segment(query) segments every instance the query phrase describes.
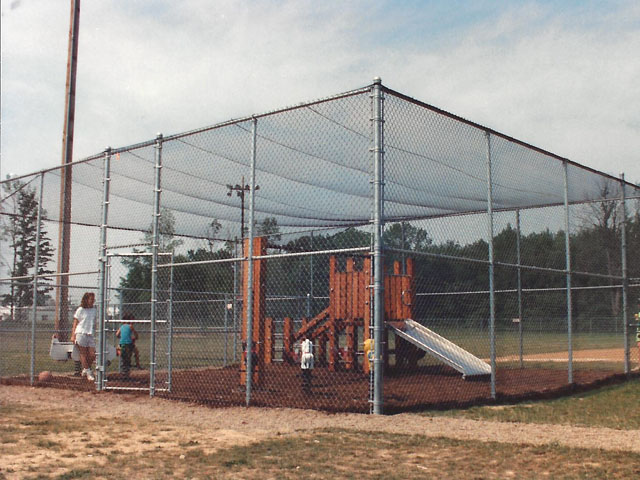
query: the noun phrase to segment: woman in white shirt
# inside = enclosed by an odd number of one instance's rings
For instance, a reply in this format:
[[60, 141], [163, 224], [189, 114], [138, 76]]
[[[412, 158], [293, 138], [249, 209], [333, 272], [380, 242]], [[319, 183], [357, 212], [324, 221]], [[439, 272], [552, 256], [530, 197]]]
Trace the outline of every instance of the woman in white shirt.
[[95, 359], [95, 343], [93, 335], [96, 321], [95, 295], [91, 292], [87, 292], [82, 296], [81, 305], [74, 314], [72, 330], [71, 341], [74, 342], [78, 349], [82, 366], [82, 376], [86, 376], [88, 380], [93, 381], [95, 378], [92, 372], [91, 367]]

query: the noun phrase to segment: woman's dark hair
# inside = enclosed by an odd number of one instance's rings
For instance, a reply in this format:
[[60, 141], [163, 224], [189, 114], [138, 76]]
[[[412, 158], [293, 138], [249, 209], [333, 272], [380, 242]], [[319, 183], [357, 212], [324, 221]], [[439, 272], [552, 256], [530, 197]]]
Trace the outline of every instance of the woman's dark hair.
[[92, 297], [95, 299], [95, 294], [92, 292], [85, 292], [81, 300], [81, 307], [85, 308], [89, 308], [89, 298]]

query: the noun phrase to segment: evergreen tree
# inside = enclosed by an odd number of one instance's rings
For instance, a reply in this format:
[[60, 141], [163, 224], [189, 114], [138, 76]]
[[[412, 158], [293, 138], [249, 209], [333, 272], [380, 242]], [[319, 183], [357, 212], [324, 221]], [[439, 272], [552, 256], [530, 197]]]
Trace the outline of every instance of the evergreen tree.
[[[133, 256], [129, 258], [123, 258], [122, 262], [128, 270], [126, 276], [120, 280], [120, 286], [124, 289], [123, 294], [123, 300], [125, 304], [132, 303], [145, 303], [150, 301], [151, 296], [151, 256]], [[175, 231], [175, 217], [170, 209], [162, 208], [158, 222], [158, 253], [165, 253], [172, 252], [184, 242], [174, 237]], [[152, 226], [150, 226], [148, 231], [144, 233], [144, 242], [148, 246], [143, 250], [134, 249], [135, 253], [151, 252], [153, 243]], [[159, 263], [165, 263], [167, 262], [159, 259]]]
[[[16, 279], [11, 282], [10, 293], [3, 296], [2, 303], [11, 307], [14, 319], [16, 310], [20, 312], [23, 308], [33, 304], [33, 282], [29, 279], [19, 277], [27, 277], [33, 275], [35, 266], [37, 226], [39, 204], [36, 198], [36, 190], [19, 181], [5, 183], [5, 191], [8, 195], [9, 212], [5, 212], [1, 233], [3, 240], [8, 241], [12, 251], [11, 276]], [[54, 249], [43, 224], [41, 226], [38, 248], [39, 262], [37, 274], [42, 275], [53, 273], [47, 267], [53, 256]], [[38, 304], [44, 304], [45, 296], [53, 287], [44, 279], [38, 279]], [[43, 216], [47, 213], [43, 211]]]

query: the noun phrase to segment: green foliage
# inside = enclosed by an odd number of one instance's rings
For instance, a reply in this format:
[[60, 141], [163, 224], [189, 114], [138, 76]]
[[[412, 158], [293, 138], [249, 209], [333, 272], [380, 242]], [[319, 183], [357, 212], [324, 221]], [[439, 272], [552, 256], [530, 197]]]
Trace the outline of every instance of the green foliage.
[[[413, 256], [415, 263], [416, 290], [421, 293], [438, 292], [488, 292], [488, 243], [481, 239], [464, 245], [451, 241], [435, 243], [428, 231], [413, 224], [404, 222], [387, 224], [383, 236], [387, 271], [392, 271], [394, 262]], [[556, 319], [566, 317], [566, 297], [561, 290], [566, 286], [565, 263], [565, 232], [547, 230], [522, 235], [520, 239], [522, 287], [526, 289], [559, 289], [559, 293], [528, 294], [523, 297], [523, 309], [529, 317]], [[621, 224], [610, 204], [597, 204], [596, 208], [582, 207], [580, 227], [573, 227], [571, 238], [572, 270], [577, 271], [620, 275]], [[313, 292], [314, 297], [328, 297], [329, 260], [327, 255], [312, 256], [308, 255], [268, 260], [267, 291], [269, 296], [287, 296], [301, 299]], [[282, 234], [275, 218], [265, 218], [256, 228], [256, 235], [269, 237], [269, 251], [292, 252], [330, 251], [358, 247], [370, 248], [373, 239], [368, 231], [353, 227], [331, 234], [308, 234], [282, 244]], [[495, 289], [515, 292], [500, 296], [496, 305], [496, 314], [499, 322], [509, 322], [519, 314], [515, 291], [518, 277], [517, 260], [517, 231], [512, 225], [508, 225], [494, 236]], [[460, 297], [437, 295], [420, 297], [414, 306], [415, 318], [451, 318], [478, 321], [485, 326], [489, 315], [488, 294], [472, 295]], [[175, 270], [174, 291], [231, 293], [233, 289], [233, 267], [230, 263], [185, 266]], [[614, 288], [596, 295], [577, 292], [573, 295], [574, 320], [618, 315], [621, 307], [620, 288]], [[239, 255], [237, 247], [231, 240], [223, 244], [215, 239], [220, 227], [219, 221], [212, 220], [206, 248], [199, 248], [175, 256], [175, 262], [199, 262], [232, 258]], [[130, 289], [128, 301], [148, 302], [151, 276], [149, 256], [127, 260], [128, 273], [121, 285]], [[169, 211], [163, 209], [160, 221], [161, 233], [160, 250], [174, 249], [181, 244], [173, 236], [175, 221]], [[640, 215], [637, 208], [626, 222], [628, 252], [640, 251]], [[616, 279], [575, 274], [571, 283], [577, 287], [600, 286], [618, 283]], [[640, 261], [637, 255], [629, 255], [629, 277], [640, 277]], [[346, 256], [360, 258], [358, 254], [337, 255], [339, 268], [343, 269]], [[314, 301], [314, 314], [325, 307]], [[531, 269], [525, 266], [543, 267], [554, 271]]]
[[[443, 416], [460, 417], [481, 420], [546, 424], [568, 424], [578, 426], [615, 428], [625, 430], [636, 430], [640, 428], [640, 412], [638, 408], [638, 401], [640, 397], [640, 380], [636, 379], [622, 384], [604, 387], [600, 389], [552, 400], [500, 406], [481, 406], [460, 410], [438, 411], [429, 411], [424, 413], [430, 416]], [[615, 404], [615, 408], [610, 407]]]
[[[12, 277], [25, 277], [33, 274], [35, 263], [39, 203], [36, 197], [36, 190], [19, 181], [5, 183], [4, 188], [7, 197], [5, 201], [9, 208], [4, 212], [0, 233], [2, 239], [8, 242], [11, 249], [10, 271]], [[16, 309], [33, 304], [33, 284], [31, 279], [22, 278], [12, 281], [9, 294], [4, 295], [2, 303]], [[54, 249], [43, 224], [41, 224], [38, 248], [38, 275], [53, 273], [48, 267], [53, 257]], [[46, 279], [38, 279], [38, 304], [44, 304], [47, 293], [53, 289]], [[42, 216], [47, 214], [43, 209]]]
[[[123, 300], [125, 304], [149, 302], [151, 293], [151, 268], [152, 260], [150, 256], [135, 256], [137, 257], [123, 258], [122, 262], [128, 270], [127, 274], [120, 282], [120, 287], [123, 288]], [[174, 238], [175, 230], [175, 217], [171, 211], [163, 207], [160, 212], [160, 216], [158, 220], [158, 253], [167, 253], [172, 252], [184, 242]], [[150, 226], [149, 231], [145, 232], [143, 240], [147, 247], [143, 250], [134, 249], [135, 253], [152, 252], [152, 247], [153, 237], [152, 232], [153, 228]]]

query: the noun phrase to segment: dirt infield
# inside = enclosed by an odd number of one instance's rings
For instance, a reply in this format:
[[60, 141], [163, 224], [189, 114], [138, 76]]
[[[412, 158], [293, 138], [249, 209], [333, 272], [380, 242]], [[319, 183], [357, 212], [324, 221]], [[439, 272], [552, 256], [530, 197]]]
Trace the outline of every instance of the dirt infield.
[[[576, 369], [573, 376], [574, 384], [568, 385], [567, 370], [559, 368], [499, 368], [496, 377], [496, 401], [491, 398], [490, 377], [463, 379], [459, 373], [446, 366], [419, 367], [411, 371], [386, 374], [384, 380], [384, 412], [392, 413], [430, 408], [440, 409], [500, 402], [559, 397], [568, 393], [593, 388], [626, 378], [619, 370], [603, 369]], [[274, 364], [266, 366], [262, 378], [252, 389], [251, 402], [252, 406], [285, 407], [341, 412], [365, 413], [370, 411], [369, 392], [369, 377], [359, 372], [331, 372], [324, 368], [315, 368], [312, 386], [309, 392], [303, 390], [299, 367], [283, 364]], [[233, 367], [173, 371], [171, 391], [163, 391], [167, 385], [166, 372], [159, 372], [156, 381], [156, 395], [165, 398], [223, 407], [245, 405], [246, 390], [240, 383], [239, 368]], [[106, 388], [121, 392], [148, 395], [149, 375], [147, 371], [135, 371], [129, 380], [122, 379], [119, 374], [110, 374]], [[50, 381], [43, 382], [37, 381], [35, 385], [93, 392], [94, 384], [83, 378], [54, 374]], [[2, 384], [28, 385], [28, 376], [2, 378]]]
[[[610, 349], [594, 349], [574, 350], [572, 353], [573, 360], [576, 362], [601, 362], [605, 361], [618, 362], [624, 362], [624, 349], [620, 348], [614, 348]], [[552, 352], [536, 354], [528, 354], [523, 356], [523, 361], [528, 362], [538, 362], [542, 361], [555, 362], [568, 362], [568, 351], [561, 351], [557, 352]], [[519, 356], [515, 355], [498, 357], [497, 362], [510, 362], [519, 360]]]

